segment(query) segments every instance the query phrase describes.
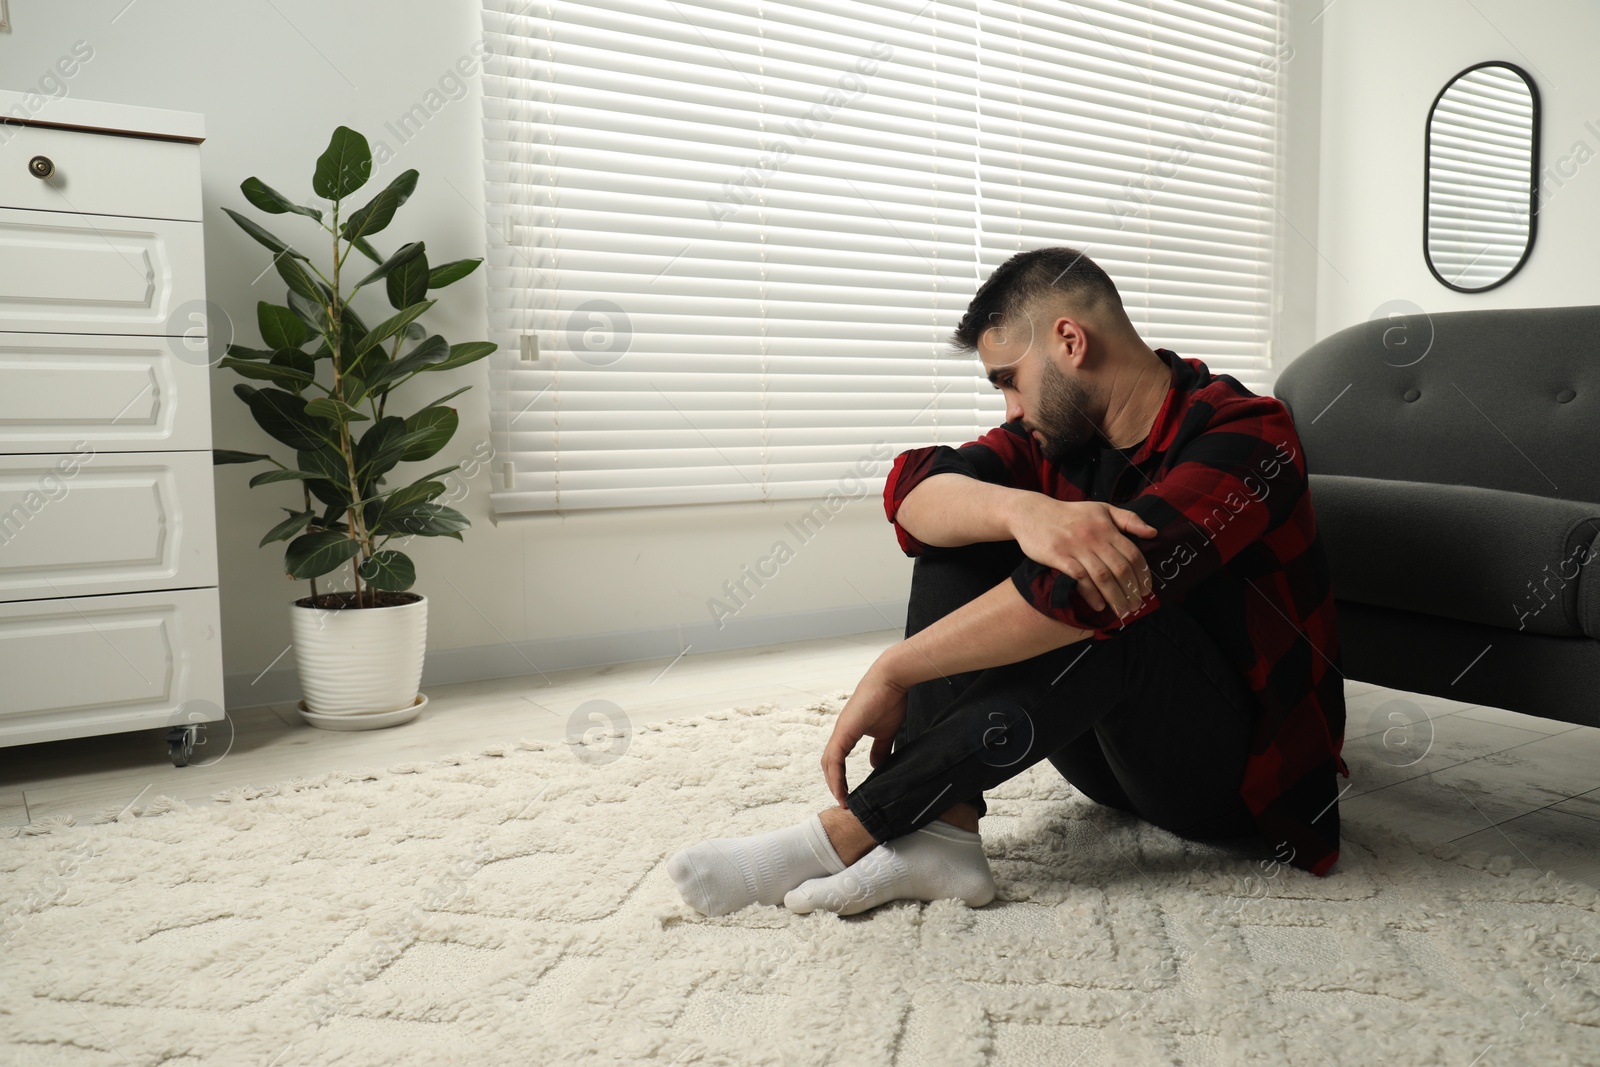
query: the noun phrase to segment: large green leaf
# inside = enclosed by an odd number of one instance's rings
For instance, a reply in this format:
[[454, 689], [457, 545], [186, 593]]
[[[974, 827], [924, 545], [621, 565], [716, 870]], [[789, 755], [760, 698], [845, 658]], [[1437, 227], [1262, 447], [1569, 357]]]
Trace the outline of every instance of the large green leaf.
[[479, 360], [496, 350], [498, 346], [491, 342], [481, 341], [463, 343], [450, 346], [450, 354], [448, 358], [423, 368], [430, 372], [454, 369]]
[[404, 309], [372, 328], [362, 339], [357, 348], [358, 355], [405, 329], [408, 324], [432, 307], [435, 301], [425, 300]]
[[450, 347], [441, 335], [432, 335], [401, 357], [388, 363], [371, 376], [367, 382], [367, 392], [375, 393], [392, 387], [396, 382], [410, 374], [427, 368], [432, 364], [449, 357]]
[[288, 305], [300, 320], [311, 330], [313, 335], [325, 335], [328, 329], [327, 320], [327, 306], [320, 296], [309, 298], [291, 290], [287, 299]]
[[334, 397], [328, 396], [311, 400], [307, 406], [307, 413], [332, 420], [340, 420], [347, 422], [370, 421], [369, 416]]
[[317, 161], [312, 183], [314, 194], [329, 200], [341, 200], [363, 186], [370, 176], [371, 162], [370, 147], [365, 136], [341, 124], [334, 132], [327, 148]]
[[264, 301], [258, 301], [258, 326], [264, 341], [273, 349], [298, 348], [314, 335], [309, 328], [291, 308]]
[[426, 299], [428, 289], [429, 269], [427, 258], [419, 248], [419, 254], [398, 265], [388, 273], [386, 281], [388, 299], [393, 308], [402, 309]]
[[363, 487], [374, 485], [377, 479], [385, 474], [412, 452], [426, 447], [437, 431], [428, 425], [415, 430], [408, 429], [406, 421], [393, 416], [386, 416], [365, 433], [356, 447], [357, 472]]
[[407, 429], [413, 434], [425, 430], [429, 434], [401, 456], [403, 462], [413, 462], [426, 459], [438, 453], [449, 441], [457, 430], [459, 418], [455, 409], [443, 407], [432, 407], [423, 409], [404, 421]]
[[358, 554], [361, 546], [359, 542], [342, 533], [324, 531], [302, 535], [289, 543], [285, 558], [286, 570], [291, 577], [302, 580], [319, 577], [332, 571]]
[[425, 242], [418, 241], [405, 244], [387, 259], [382, 261], [379, 266], [358, 282], [355, 288], [360, 288], [372, 282], [383, 278], [400, 265], [423, 253], [425, 249]]
[[374, 532], [391, 535], [448, 536], [461, 540], [459, 531], [470, 527], [470, 521], [460, 512], [446, 506], [430, 503], [420, 503], [386, 511], [382, 516]]
[[260, 485], [293, 480], [309, 481], [319, 476], [310, 472], [295, 470], [274, 470], [259, 474], [251, 478], [249, 484], [252, 488]]
[[412, 505], [429, 501], [445, 492], [448, 487], [443, 483], [428, 477], [395, 490], [384, 500], [383, 511], [401, 511]]
[[252, 204], [263, 211], [276, 214], [291, 212], [306, 216], [321, 221], [322, 215], [321, 210], [296, 204], [280, 193], [255, 177], [249, 177], [241, 185], [241, 190], [246, 198]]
[[238, 359], [259, 360], [268, 360], [274, 355], [274, 351], [254, 349], [231, 343], [225, 347], [225, 354]]
[[241, 383], [234, 386], [234, 391], [248, 406], [259, 426], [276, 440], [296, 449], [314, 449], [326, 443], [328, 428], [319, 420], [307, 416], [305, 412], [306, 400], [293, 394], [275, 389], [258, 389]]
[[435, 471], [421, 477], [409, 485], [390, 491], [366, 509], [366, 521], [369, 528], [375, 529], [384, 511], [398, 510], [414, 504], [431, 500], [445, 492], [447, 487], [436, 479], [440, 476], [457, 471], [458, 465]]
[[263, 460], [273, 461], [273, 457], [269, 455], [222, 449], [213, 449], [213, 465], [239, 464], [255, 462]]
[[312, 382], [313, 376], [293, 367], [269, 362], [266, 363], [226, 356], [218, 362], [218, 366], [231, 369], [249, 379], [269, 381], [297, 392]]
[[455, 472], [460, 469], [460, 463], [448, 467], [439, 469], [422, 476], [417, 482], [435, 479], [441, 476]]
[[396, 550], [385, 549], [375, 553], [361, 564], [359, 571], [361, 577], [371, 588], [393, 591], [402, 591], [409, 588], [415, 583], [416, 573], [414, 564], [408, 556]]
[[290, 517], [273, 527], [260, 541], [258, 547], [262, 547], [275, 541], [288, 540], [307, 526], [314, 517], [313, 511], [308, 510], [301, 512], [291, 512]]
[[[365, 485], [370, 483], [397, 463], [403, 449], [397, 449], [393, 443], [407, 434], [405, 420], [397, 416], [385, 416], [366, 429], [356, 443], [353, 457], [358, 477]], [[387, 461], [379, 469], [373, 470], [376, 461]]]
[[345, 460], [341, 452], [331, 444], [317, 448], [297, 451], [296, 460], [298, 469], [316, 473], [343, 489], [348, 480], [348, 473]]
[[447, 401], [473, 388], [470, 386], [463, 386], [435, 400], [425, 407], [430, 407], [441, 406]]
[[[328, 507], [328, 511], [333, 514], [342, 514], [350, 507], [350, 497], [344, 486], [343, 480], [336, 482], [320, 479], [306, 482], [313, 496]], [[336, 528], [328, 519], [319, 520], [318, 525], [328, 529]], [[343, 528], [342, 523], [337, 528]]]
[[429, 289], [445, 287], [471, 274], [483, 261], [479, 259], [465, 259], [444, 263], [432, 269], [428, 285]]
[[296, 259], [285, 256], [278, 256], [274, 261], [277, 271], [291, 292], [313, 301], [321, 303], [329, 299], [325, 288], [313, 274]]
[[274, 353], [271, 359], [271, 364], [292, 368], [304, 374], [309, 379], [314, 380], [316, 373], [316, 364], [311, 355], [296, 348], [286, 348]]
[[[435, 433], [433, 427], [423, 427], [416, 430], [410, 430], [388, 443], [384, 452], [373, 457], [374, 470], [377, 476], [385, 475], [398, 462], [405, 461], [410, 454], [427, 447]], [[420, 458], [432, 455], [431, 450]]]
[[348, 240], [370, 236], [385, 229], [392, 220], [396, 211], [410, 197], [417, 185], [418, 173], [414, 168], [403, 172], [363, 207], [352, 213], [341, 228], [342, 235]]
[[308, 258], [263, 228], [252, 220], [224, 206], [222, 210], [227, 214], [249, 235], [259, 243], [275, 253], [278, 258], [295, 258], [303, 260]]

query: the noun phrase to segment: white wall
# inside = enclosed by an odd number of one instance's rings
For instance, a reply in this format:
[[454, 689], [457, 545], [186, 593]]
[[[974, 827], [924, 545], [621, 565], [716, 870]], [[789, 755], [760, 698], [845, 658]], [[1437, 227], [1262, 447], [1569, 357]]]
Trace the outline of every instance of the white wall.
[[[287, 235], [308, 230], [250, 209], [237, 187], [252, 174], [296, 198], [309, 198], [310, 168], [336, 125], [347, 124], [397, 153], [374, 179], [373, 189], [410, 166], [421, 172], [419, 189], [378, 243], [386, 249], [423, 237], [433, 261], [484, 255], [479, 83], [463, 98], [447, 102], [404, 143], [391, 129], [481, 37], [477, 0], [231, 3], [165, 0], [87, 0], [53, 4], [19, 0], [11, 5], [12, 32], [0, 37], [0, 88], [31, 89], [78, 40], [89, 42], [94, 55], [67, 84], [70, 96], [200, 112], [206, 116], [205, 197], [208, 295], [234, 317], [242, 343], [255, 345], [255, 302], [284, 300], [275, 272], [258, 279], [270, 257], [220, 212], [223, 205], [247, 212]], [[901, 624], [912, 563], [900, 554], [880, 506], [871, 495], [848, 505], [721, 630], [713, 627], [706, 601], [760, 557], [809, 504], [729, 506], [538, 518], [494, 525], [488, 513], [488, 472], [482, 472], [460, 506], [474, 522], [464, 542], [417, 538], [410, 547], [419, 567], [418, 589], [431, 597], [428, 680], [528, 672], [529, 659], [543, 669], [717, 647], [872, 629]], [[290, 487], [245, 488], [251, 468], [227, 466], [216, 471], [225, 668], [230, 676], [230, 705], [288, 698], [294, 691], [286, 604], [308, 588], [281, 577], [281, 545], [256, 548], [261, 535], [300, 499]], [[415, 385], [417, 404], [469, 382], [474, 390], [457, 399], [463, 427], [427, 470], [469, 457], [488, 434], [487, 373], [483, 363]], [[455, 343], [487, 336], [484, 272], [445, 291], [430, 324]], [[256, 428], [231, 390], [236, 374], [214, 373], [213, 422], [219, 447], [282, 452]], [[249, 682], [276, 660], [276, 668], [256, 686]]]
[[[1574, 0], [1337, 0], [1320, 19], [1324, 33], [1317, 338], [1368, 319], [1385, 301], [1408, 300], [1428, 312], [1480, 308], [1592, 304], [1600, 298], [1600, 163], [1576, 161], [1600, 155], [1600, 137], [1584, 123], [1600, 128], [1600, 67], [1592, 54], [1600, 35], [1600, 4]], [[1496, 59], [1515, 63], [1531, 73], [1541, 95], [1542, 204], [1534, 249], [1516, 277], [1480, 295], [1446, 289], [1429, 272], [1421, 251], [1425, 121], [1434, 98], [1452, 76], [1471, 64]]]
[[1316, 340], [1316, 298], [1320, 260], [1317, 250], [1319, 191], [1318, 187], [1322, 78], [1322, 0], [1285, 0], [1285, 37], [1293, 51], [1281, 68], [1279, 211], [1276, 237], [1271, 350], [1274, 376]]

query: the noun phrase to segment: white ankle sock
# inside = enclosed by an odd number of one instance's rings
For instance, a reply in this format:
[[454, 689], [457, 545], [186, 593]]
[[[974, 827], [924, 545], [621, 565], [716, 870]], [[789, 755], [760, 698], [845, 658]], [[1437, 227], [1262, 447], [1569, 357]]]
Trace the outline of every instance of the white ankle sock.
[[846, 869], [827, 836], [817, 812], [802, 823], [773, 832], [737, 838], [710, 839], [681, 850], [668, 858], [667, 869], [686, 903], [708, 916], [721, 916], [755, 903], [779, 905], [788, 891], [807, 880]]
[[785, 906], [801, 915], [819, 909], [849, 916], [894, 899], [932, 900], [958, 898], [971, 907], [982, 907], [995, 897], [995, 884], [979, 835], [937, 820], [913, 832], [880, 844], [839, 874], [807, 880], [783, 897]]

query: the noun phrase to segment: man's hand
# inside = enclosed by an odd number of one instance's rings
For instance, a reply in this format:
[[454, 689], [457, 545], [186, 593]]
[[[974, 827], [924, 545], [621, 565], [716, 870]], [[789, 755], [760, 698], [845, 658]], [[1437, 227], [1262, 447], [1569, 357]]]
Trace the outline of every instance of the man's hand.
[[927, 477], [902, 500], [895, 521], [926, 546], [947, 547], [1010, 539], [1017, 542], [1027, 557], [1076, 579], [1085, 602], [1096, 611], [1113, 604], [1119, 616], [1138, 610], [1138, 598], [1150, 594], [1154, 583], [1142, 552], [1123, 533], [1149, 538], [1159, 533], [1134, 512], [1097, 501], [1059, 501], [1040, 492], [987, 483], [961, 473], [947, 472]]
[[1138, 610], [1143, 596], [1150, 594], [1154, 582], [1141, 550], [1124, 533], [1150, 538], [1159, 532], [1132, 511], [1097, 501], [1062, 501], [1037, 492], [1020, 492], [1009, 498], [1011, 534], [1027, 557], [1078, 580], [1077, 589], [1092, 609], [1099, 611], [1110, 605], [1119, 617]]
[[906, 688], [892, 680], [880, 659], [864, 676], [839, 714], [832, 734], [825, 747], [821, 763], [828, 788], [840, 806], [845, 808], [848, 791], [845, 773], [845, 759], [864, 735], [875, 738], [868, 759], [874, 768], [888, 755], [906, 712]]
[[845, 759], [864, 735], [874, 737], [869, 761], [875, 769], [891, 754], [892, 743], [905, 718], [908, 689], [922, 682], [1016, 662], [1092, 637], [1094, 631], [1078, 628], [1043, 615], [1024, 599], [1009, 578], [885, 651], [871, 665], [840, 714], [820, 761], [828, 787], [840, 806], [846, 807]]

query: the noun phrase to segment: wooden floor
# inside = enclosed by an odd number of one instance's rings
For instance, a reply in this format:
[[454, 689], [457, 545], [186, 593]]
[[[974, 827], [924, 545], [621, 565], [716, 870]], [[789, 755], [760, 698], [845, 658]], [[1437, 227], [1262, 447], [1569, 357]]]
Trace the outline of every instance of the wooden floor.
[[[430, 687], [427, 710], [413, 723], [379, 732], [337, 733], [307, 727], [290, 705], [234, 710], [224, 722], [211, 726], [190, 767], [171, 766], [161, 729], [0, 749], [0, 826], [64, 815], [83, 817], [163, 794], [201, 805], [222, 789], [482, 750], [489, 743], [527, 738], [558, 740], [594, 725], [574, 712], [590, 701], [608, 701], [619, 727], [759, 702], [793, 704], [850, 690], [877, 654], [900, 635], [882, 632], [489, 681]], [[1349, 681], [1345, 758], [1353, 773], [1340, 806], [1345, 821], [1378, 822], [1429, 845], [1453, 841], [1600, 888], [1600, 730]]]

